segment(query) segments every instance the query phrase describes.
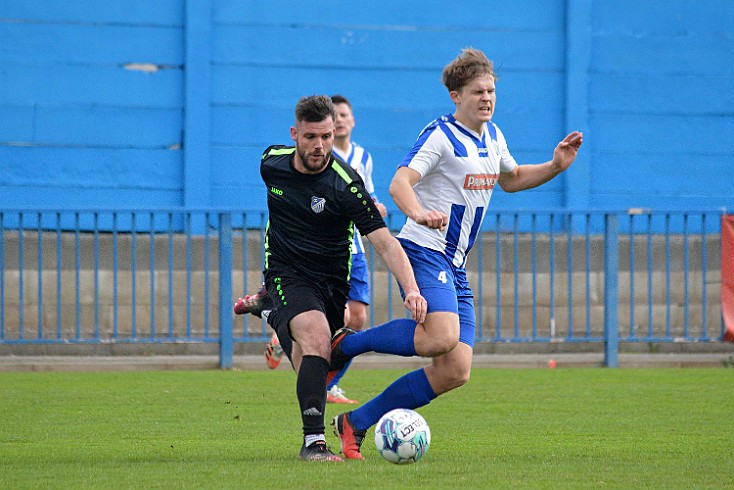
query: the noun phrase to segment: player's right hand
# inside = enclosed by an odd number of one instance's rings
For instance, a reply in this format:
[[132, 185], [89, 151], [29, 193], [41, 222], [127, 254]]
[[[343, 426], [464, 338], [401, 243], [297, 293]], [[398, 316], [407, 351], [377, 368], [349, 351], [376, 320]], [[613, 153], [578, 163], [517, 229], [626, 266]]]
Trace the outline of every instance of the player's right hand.
[[448, 224], [448, 216], [442, 212], [433, 210], [425, 212], [419, 215], [415, 219], [416, 223], [426, 226], [432, 229], [437, 229], [441, 231], [445, 230]]
[[411, 291], [405, 294], [404, 306], [411, 312], [411, 318], [418, 323], [424, 323], [427, 312], [427, 302], [423, 296], [417, 291]]

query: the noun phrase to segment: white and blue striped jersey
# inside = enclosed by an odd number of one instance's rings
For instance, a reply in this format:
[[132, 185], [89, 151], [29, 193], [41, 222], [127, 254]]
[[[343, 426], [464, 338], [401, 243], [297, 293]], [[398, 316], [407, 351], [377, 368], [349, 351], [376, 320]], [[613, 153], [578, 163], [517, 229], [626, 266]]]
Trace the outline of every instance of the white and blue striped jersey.
[[[372, 175], [372, 159], [370, 153], [362, 147], [354, 142], [350, 142], [350, 146], [348, 152], [344, 155], [335, 145], [331, 151], [336, 157], [348, 164], [358, 173], [363, 180], [365, 188], [373, 199], [376, 199]], [[364, 253], [364, 249], [360, 233], [355, 228], [354, 241], [353, 239], [352, 253]]]
[[449, 223], [444, 231], [423, 226], [408, 218], [398, 235], [423, 247], [444, 253], [456, 267], [464, 267], [467, 255], [476, 239], [495, 184], [500, 173], [512, 171], [517, 165], [509, 150], [505, 139], [499, 128], [492, 122], [484, 123], [481, 135], [461, 124], [451, 115], [445, 115], [435, 120], [423, 129], [412, 149], [400, 164], [418, 172], [422, 177], [413, 189], [423, 209], [440, 211], [449, 216]]

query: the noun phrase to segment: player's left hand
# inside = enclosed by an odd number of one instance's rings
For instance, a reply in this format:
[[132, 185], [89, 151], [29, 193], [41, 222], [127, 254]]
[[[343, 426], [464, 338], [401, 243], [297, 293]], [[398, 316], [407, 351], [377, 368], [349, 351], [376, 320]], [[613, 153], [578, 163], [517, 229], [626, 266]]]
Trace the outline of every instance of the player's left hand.
[[411, 291], [405, 294], [404, 306], [411, 312], [411, 318], [418, 323], [424, 323], [427, 312], [427, 303], [424, 297], [417, 291]]
[[560, 172], [564, 171], [572, 164], [576, 157], [579, 149], [583, 141], [583, 133], [575, 131], [566, 136], [556, 147], [553, 154], [553, 164], [559, 173]]
[[387, 210], [385, 206], [382, 203], [375, 201], [375, 205], [378, 211], [383, 218], [387, 216]]

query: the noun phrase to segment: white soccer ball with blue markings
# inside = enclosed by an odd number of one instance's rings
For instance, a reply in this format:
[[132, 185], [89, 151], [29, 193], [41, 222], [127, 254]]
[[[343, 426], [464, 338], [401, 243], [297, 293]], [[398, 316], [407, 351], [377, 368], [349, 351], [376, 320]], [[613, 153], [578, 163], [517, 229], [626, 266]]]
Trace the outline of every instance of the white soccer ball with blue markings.
[[375, 428], [375, 440], [376, 448], [383, 458], [392, 463], [399, 464], [404, 464], [416, 462], [426, 454], [430, 444], [430, 429], [424, 418], [415, 411], [407, 409], [395, 409], [384, 415], [378, 422]]

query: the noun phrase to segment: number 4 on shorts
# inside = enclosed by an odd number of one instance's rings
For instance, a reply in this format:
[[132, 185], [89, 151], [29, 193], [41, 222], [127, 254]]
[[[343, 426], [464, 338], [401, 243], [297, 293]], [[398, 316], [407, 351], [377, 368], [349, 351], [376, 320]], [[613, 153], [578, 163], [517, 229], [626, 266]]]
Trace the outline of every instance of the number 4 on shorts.
[[444, 270], [440, 271], [437, 277], [437, 279], [441, 282], [445, 284], [447, 283], [447, 279], [446, 272], [447, 271]]

